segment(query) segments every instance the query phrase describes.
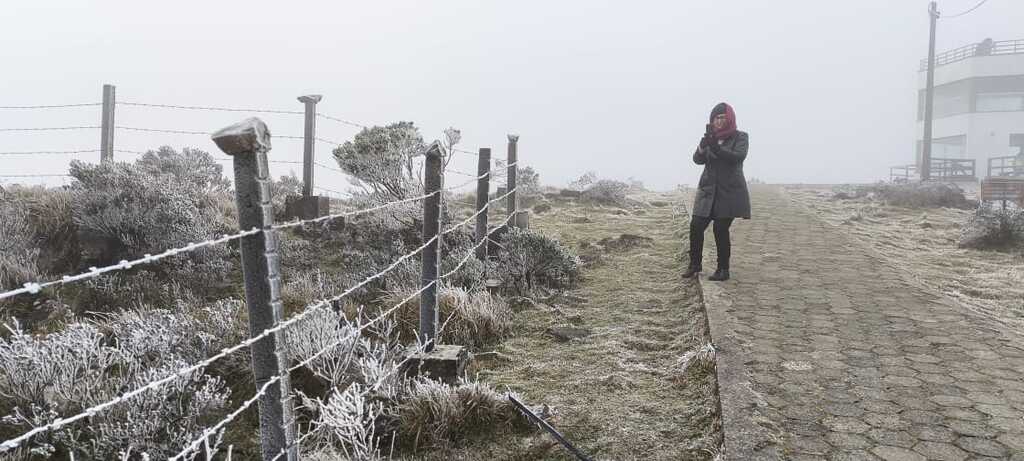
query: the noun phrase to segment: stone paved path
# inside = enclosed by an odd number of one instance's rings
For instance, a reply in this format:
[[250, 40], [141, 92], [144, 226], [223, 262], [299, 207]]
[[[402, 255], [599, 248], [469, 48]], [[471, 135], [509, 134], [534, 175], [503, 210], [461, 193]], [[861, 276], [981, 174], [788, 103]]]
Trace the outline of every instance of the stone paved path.
[[966, 310], [917, 285], [897, 269], [881, 260], [870, 250], [817, 218], [813, 213], [788, 199], [780, 188], [765, 186], [751, 189], [756, 219], [738, 222], [734, 228], [734, 280], [721, 285], [703, 280], [714, 339], [718, 348], [726, 440], [731, 459], [940, 460], [995, 459], [1024, 461], [1024, 340], [1014, 332]]

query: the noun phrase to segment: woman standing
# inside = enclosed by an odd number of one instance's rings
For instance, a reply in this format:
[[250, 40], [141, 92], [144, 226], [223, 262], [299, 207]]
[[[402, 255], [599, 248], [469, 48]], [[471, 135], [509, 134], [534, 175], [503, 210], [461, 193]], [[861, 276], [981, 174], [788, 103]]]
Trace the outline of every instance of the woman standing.
[[705, 165], [700, 181], [692, 213], [690, 228], [690, 265], [683, 277], [692, 277], [701, 272], [704, 236], [707, 228], [712, 222], [718, 254], [718, 269], [708, 280], [721, 281], [730, 279], [729, 262], [731, 254], [730, 227], [735, 218], [751, 219], [750, 199], [742, 167], [748, 151], [748, 134], [737, 130], [735, 114], [732, 107], [725, 103], [720, 103], [712, 110], [706, 132], [693, 156], [693, 161], [699, 165]]

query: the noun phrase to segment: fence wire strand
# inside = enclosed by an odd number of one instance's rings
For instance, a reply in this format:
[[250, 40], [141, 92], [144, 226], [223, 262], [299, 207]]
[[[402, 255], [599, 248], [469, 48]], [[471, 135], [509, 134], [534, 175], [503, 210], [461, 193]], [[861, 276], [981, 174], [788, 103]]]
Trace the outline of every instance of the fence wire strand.
[[83, 103], [71, 104], [49, 105], [37, 105], [15, 106], [0, 106], [0, 109], [7, 110], [19, 110], [42, 109], [72, 108], [80, 107], [101, 106], [103, 102], [98, 102], [96, 103]]
[[24, 151], [4, 152], [0, 152], [0, 155], [71, 155], [85, 153], [91, 153], [102, 152], [98, 149], [91, 149], [87, 150], [76, 150], [54, 151]]
[[31, 132], [52, 131], [75, 130], [100, 129], [100, 126], [65, 126], [61, 127], [38, 127], [16, 128], [0, 128], [0, 132]]
[[225, 112], [267, 113], [276, 114], [303, 115], [303, 111], [265, 109], [230, 108], [226, 107], [192, 106], [180, 105], [160, 104], [133, 102], [119, 102], [114, 103], [117, 105], [156, 108], [161, 108], [187, 110], [220, 111]]

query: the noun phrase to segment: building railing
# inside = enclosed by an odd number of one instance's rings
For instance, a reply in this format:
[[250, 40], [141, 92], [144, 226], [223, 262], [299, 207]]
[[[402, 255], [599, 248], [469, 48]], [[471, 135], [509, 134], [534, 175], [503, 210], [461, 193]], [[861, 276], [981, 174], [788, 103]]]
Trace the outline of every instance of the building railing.
[[992, 157], [988, 159], [988, 177], [1024, 177], [1024, 163], [1019, 156], [1002, 156], [1000, 157]]
[[[930, 178], [937, 180], [955, 181], [976, 180], [976, 161], [973, 159], [963, 159], [931, 158], [931, 171]], [[894, 183], [906, 183], [920, 178], [919, 169], [917, 165], [903, 165], [901, 166], [895, 166], [890, 168], [890, 181]]]
[[890, 182], [897, 183], [907, 183], [919, 177], [916, 165], [906, 165], [902, 166], [890, 167]]
[[976, 180], [976, 161], [973, 159], [962, 159], [932, 158], [931, 163], [931, 177], [935, 179], [956, 180]]
[[[990, 48], [983, 43], [976, 43], [967, 45], [937, 54], [935, 58], [936, 67], [938, 67], [968, 59], [977, 56], [1024, 54], [1024, 39], [1011, 40], [991, 42]], [[927, 70], [928, 66], [927, 58], [920, 61], [919, 71], [923, 72]]]

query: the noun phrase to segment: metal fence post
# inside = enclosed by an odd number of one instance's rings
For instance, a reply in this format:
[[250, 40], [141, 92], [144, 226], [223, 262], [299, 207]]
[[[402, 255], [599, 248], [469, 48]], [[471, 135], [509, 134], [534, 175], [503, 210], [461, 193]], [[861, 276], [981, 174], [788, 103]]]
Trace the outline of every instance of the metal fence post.
[[424, 184], [425, 188], [424, 193], [430, 195], [424, 199], [423, 228], [423, 239], [424, 243], [431, 241], [422, 252], [421, 288], [434, 283], [420, 294], [420, 308], [419, 315], [420, 341], [426, 345], [426, 352], [431, 352], [434, 348], [439, 319], [437, 309], [437, 296], [439, 233], [440, 199], [442, 160], [440, 146], [436, 141], [426, 151]]
[[479, 213], [476, 220], [475, 231], [475, 240], [479, 245], [476, 250], [476, 258], [482, 261], [486, 259], [487, 253], [487, 244], [482, 242], [487, 238], [488, 228], [488, 218], [489, 210], [483, 211], [488, 205], [489, 201], [489, 191], [490, 173], [491, 148], [480, 148], [478, 155], [478, 179], [476, 195], [476, 212]]
[[[241, 256], [251, 337], [277, 325], [283, 319], [283, 306], [280, 300], [281, 287], [277, 235], [273, 229], [273, 215], [267, 153], [271, 147], [271, 135], [266, 125], [259, 118], [251, 118], [220, 130], [212, 135], [213, 140], [223, 152], [233, 157], [234, 176], [240, 229], [260, 228], [264, 231], [241, 238]], [[290, 381], [288, 374], [289, 362], [285, 332], [279, 331], [254, 343], [251, 347], [251, 359], [256, 388], [261, 389], [272, 377], [280, 375], [280, 381], [270, 386], [259, 402], [260, 438], [264, 460], [271, 460], [287, 448], [287, 461], [297, 460], [297, 453]]]
[[305, 119], [304, 128], [304, 142], [303, 179], [303, 197], [309, 197], [313, 195], [314, 185], [314, 158], [316, 135], [316, 104], [322, 100], [322, 95], [305, 95], [297, 98], [300, 102], [304, 103], [305, 107], [304, 115]]
[[107, 163], [113, 160], [114, 139], [114, 120], [116, 99], [115, 96], [115, 85], [103, 84], [103, 92], [101, 122], [101, 139], [100, 143], [101, 159], [101, 164]]
[[507, 173], [507, 191], [511, 191], [507, 199], [507, 203], [508, 213], [511, 218], [510, 226], [516, 226], [516, 215], [518, 210], [518, 206], [516, 189], [517, 159], [517, 144], [519, 136], [514, 134], [508, 134]]

